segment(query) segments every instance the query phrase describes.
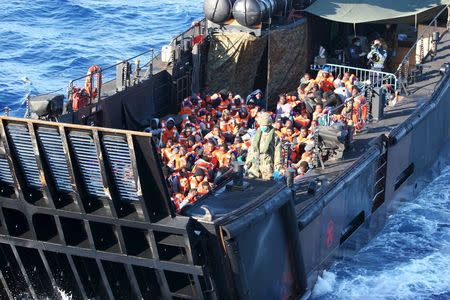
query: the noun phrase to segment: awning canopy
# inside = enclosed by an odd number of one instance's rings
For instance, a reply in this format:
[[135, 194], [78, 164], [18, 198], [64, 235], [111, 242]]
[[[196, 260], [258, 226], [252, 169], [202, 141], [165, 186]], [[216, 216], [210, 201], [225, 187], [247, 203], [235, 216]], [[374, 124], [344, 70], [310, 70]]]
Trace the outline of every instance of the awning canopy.
[[413, 16], [438, 7], [442, 5], [450, 4], [450, 0], [333, 0], [329, 1], [323, 0], [317, 0], [311, 5], [305, 11], [323, 18], [338, 22], [355, 24], [390, 20], [391, 19], [398, 19]]

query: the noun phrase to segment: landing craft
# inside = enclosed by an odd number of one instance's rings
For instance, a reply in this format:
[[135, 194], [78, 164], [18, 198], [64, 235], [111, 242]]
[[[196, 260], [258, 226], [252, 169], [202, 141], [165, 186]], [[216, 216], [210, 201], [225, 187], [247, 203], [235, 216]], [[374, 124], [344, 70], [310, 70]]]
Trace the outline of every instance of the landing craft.
[[[384, 226], [392, 201], [405, 185], [411, 184], [427, 171], [450, 136], [448, 63], [450, 56], [447, 1], [420, 1], [414, 6], [397, 1], [332, 2], [337, 6], [330, 7], [328, 1], [316, 1], [306, 8], [301, 0], [289, 2], [285, 9], [277, 1], [246, 1], [257, 5], [255, 15], [243, 16], [241, 22], [229, 19], [232, 2], [208, 1], [226, 8], [220, 14], [198, 22], [178, 36], [157, 55], [150, 51], [141, 54], [136, 61], [124, 60], [114, 66], [117, 75], [112, 80], [102, 77], [105, 68], [91, 68], [89, 74], [71, 81], [65, 103], [62, 95], [45, 95], [30, 100], [28, 118], [0, 117], [0, 299], [59, 297], [58, 290], [65, 291], [75, 299], [259, 299], [308, 298], [319, 274], [337, 257], [357, 251]], [[169, 116], [175, 119], [186, 99], [198, 99], [196, 93], [213, 93], [224, 88], [246, 95], [259, 88], [264, 89], [266, 108], [273, 109], [278, 94], [297, 90], [299, 78], [307, 71], [338, 75], [348, 73], [358, 78], [368, 102], [357, 109], [353, 127], [330, 126], [330, 119], [323, 118], [314, 136], [314, 168], [295, 182], [287, 169], [285, 180], [247, 179], [239, 162], [217, 179], [215, 189], [179, 211], [175, 209], [154, 135], [144, 132], [154, 117], [167, 121]], [[397, 53], [383, 71], [348, 66], [344, 52], [357, 33], [363, 48], [370, 50], [371, 33], [377, 31]], [[149, 63], [142, 66], [140, 60], [150, 56]], [[368, 115], [362, 123], [363, 107]], [[271, 25], [263, 20], [272, 17]]]

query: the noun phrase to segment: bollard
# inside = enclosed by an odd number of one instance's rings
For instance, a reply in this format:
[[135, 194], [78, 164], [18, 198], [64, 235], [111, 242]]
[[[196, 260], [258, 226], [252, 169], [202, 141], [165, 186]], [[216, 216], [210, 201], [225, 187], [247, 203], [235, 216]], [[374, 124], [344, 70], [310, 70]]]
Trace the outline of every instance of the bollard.
[[235, 161], [232, 163], [233, 171], [233, 185], [238, 187], [242, 187], [243, 186], [244, 168], [244, 163], [240, 161]]
[[286, 181], [287, 187], [291, 188], [293, 186], [295, 174], [295, 170], [292, 168], [288, 168], [286, 175]]
[[246, 189], [249, 185], [248, 182], [244, 182], [244, 162], [238, 161], [234, 161], [232, 164], [233, 176], [233, 180], [231, 184], [226, 185], [226, 190], [229, 191], [242, 191]]

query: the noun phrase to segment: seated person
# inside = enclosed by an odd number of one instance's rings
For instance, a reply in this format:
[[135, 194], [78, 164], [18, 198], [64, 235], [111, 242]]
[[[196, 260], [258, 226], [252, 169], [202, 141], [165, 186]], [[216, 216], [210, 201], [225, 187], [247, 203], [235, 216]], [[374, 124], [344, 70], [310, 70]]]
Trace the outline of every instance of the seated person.
[[290, 117], [291, 113], [292, 107], [286, 100], [286, 96], [283, 94], [281, 95], [279, 95], [279, 99], [276, 110], [277, 117]]
[[300, 133], [298, 137], [297, 138], [297, 144], [301, 145], [303, 144], [307, 144], [312, 142], [312, 140], [307, 127], [302, 127], [300, 131]]
[[317, 121], [323, 114], [323, 104], [321, 103], [317, 103], [319, 104], [316, 104], [314, 113], [313, 114], [313, 121]]
[[294, 181], [297, 181], [301, 179], [306, 173], [309, 169], [309, 166], [307, 162], [305, 161], [300, 161], [299, 166], [297, 170], [297, 175], [294, 179]]

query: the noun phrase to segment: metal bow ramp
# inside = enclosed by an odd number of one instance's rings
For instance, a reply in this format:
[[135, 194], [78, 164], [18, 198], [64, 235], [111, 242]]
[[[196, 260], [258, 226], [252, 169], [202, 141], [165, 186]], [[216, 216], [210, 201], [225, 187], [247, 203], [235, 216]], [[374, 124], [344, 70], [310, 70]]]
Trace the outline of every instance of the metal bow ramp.
[[39, 299], [47, 297], [53, 299], [58, 297], [58, 289], [72, 295], [73, 299], [99, 298], [104, 299], [145, 299], [166, 298], [203, 299], [212, 288], [205, 266], [202, 232], [194, 230], [194, 225], [191, 220], [174, 214], [157, 155], [149, 134], [144, 133], [4, 117], [0, 121], [0, 299], [13, 299], [24, 297]]

